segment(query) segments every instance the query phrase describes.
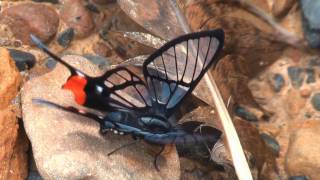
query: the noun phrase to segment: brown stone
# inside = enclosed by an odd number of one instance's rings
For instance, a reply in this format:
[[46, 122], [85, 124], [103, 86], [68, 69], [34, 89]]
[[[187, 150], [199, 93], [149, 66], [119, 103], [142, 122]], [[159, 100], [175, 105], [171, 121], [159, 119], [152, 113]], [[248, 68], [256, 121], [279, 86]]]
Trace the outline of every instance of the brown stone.
[[63, 6], [60, 14], [61, 18], [66, 24], [69, 28], [74, 28], [76, 36], [82, 38], [88, 36], [90, 33], [94, 28], [94, 24], [92, 16], [90, 11], [84, 7], [83, 2], [82, 0], [64, 0], [63, 2]]
[[320, 128], [320, 122], [317, 120], [310, 120], [304, 122], [302, 126], [294, 132], [290, 139], [290, 142], [285, 164], [288, 172], [290, 176], [297, 176], [302, 175], [306, 176], [311, 179], [319, 179], [320, 177], [319, 173], [315, 170], [320, 169], [320, 154], [316, 152], [318, 152], [320, 148], [320, 138], [319, 134]]
[[290, 89], [288, 92], [286, 102], [286, 110], [289, 115], [293, 117], [299, 114], [299, 113], [305, 105], [306, 103], [306, 99], [301, 96], [299, 90], [294, 89]]
[[46, 5], [42, 4], [28, 3], [16, 5], [5, 9], [2, 11], [0, 22], [9, 25], [10, 29], [16, 38], [26, 44], [31, 44], [30, 35], [31, 33], [34, 34], [44, 41], [47, 41], [55, 35], [57, 31], [59, 25], [59, 21], [58, 16], [54, 9]]
[[280, 0], [275, 0], [272, 6], [272, 14], [277, 17], [281, 17], [285, 15], [286, 15], [291, 8], [295, 2], [294, 0], [284, 0], [278, 1]]
[[7, 107], [10, 103], [11, 100], [16, 96], [17, 92], [21, 79], [20, 80], [20, 75], [16, 67], [14, 62], [11, 58], [9, 53], [7, 49], [3, 48], [0, 48], [0, 99], [0, 109]]
[[[121, 136], [113, 134], [109, 134], [102, 136], [99, 132], [99, 126], [95, 121], [51, 107], [32, 103], [32, 98], [39, 98], [55, 102], [59, 104], [69, 106], [75, 103], [70, 92], [61, 89], [61, 85], [65, 82], [69, 74], [68, 70], [60, 64], [57, 64], [56, 68], [49, 73], [29, 81], [25, 85], [22, 94], [23, 116], [26, 131], [32, 144], [34, 158], [41, 176], [45, 179], [55, 179], [59, 178], [68, 179], [115, 179], [154, 179], [179, 179], [180, 175], [180, 170], [179, 159], [177, 154], [175, 148], [167, 146], [167, 150], [160, 156], [158, 164], [160, 172], [155, 169], [153, 163], [155, 153], [159, 151], [159, 147], [140, 142], [129, 147], [125, 147], [110, 156], [106, 155], [113, 150], [125, 144], [132, 142], [134, 140], [129, 136]], [[96, 71], [96, 66], [79, 56], [73, 56], [69, 55], [64, 57], [64, 59], [90, 75], [95, 76], [102, 73]]]
[[95, 43], [93, 46], [93, 50], [97, 55], [105, 57], [108, 57], [112, 55], [112, 49], [110, 49], [106, 43], [102, 42], [97, 42], [99, 43]]

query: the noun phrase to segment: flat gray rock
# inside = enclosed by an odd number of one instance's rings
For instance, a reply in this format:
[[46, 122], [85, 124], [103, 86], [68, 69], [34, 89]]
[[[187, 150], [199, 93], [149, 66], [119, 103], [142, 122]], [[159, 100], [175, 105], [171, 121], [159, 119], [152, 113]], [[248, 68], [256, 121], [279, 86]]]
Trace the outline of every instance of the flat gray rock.
[[[31, 98], [39, 98], [54, 102], [66, 106], [75, 105], [72, 93], [61, 89], [61, 87], [69, 76], [68, 70], [59, 63], [56, 68], [48, 74], [29, 80], [25, 85], [22, 92], [22, 104], [24, 125], [28, 136], [31, 142], [36, 165], [41, 175], [45, 179], [180, 179], [180, 170], [179, 159], [174, 146], [167, 146], [158, 161], [160, 172], [155, 169], [153, 164], [154, 156], [160, 149], [159, 147], [142, 142], [138, 142], [134, 145], [122, 149], [109, 156], [106, 155], [113, 150], [134, 140], [129, 136], [122, 136], [111, 134], [105, 136], [99, 135], [99, 125], [92, 120], [70, 113], [43, 105], [33, 104]], [[67, 55], [64, 59], [82, 70], [87, 74], [96, 76], [102, 73], [97, 71], [98, 68], [81, 56]]]

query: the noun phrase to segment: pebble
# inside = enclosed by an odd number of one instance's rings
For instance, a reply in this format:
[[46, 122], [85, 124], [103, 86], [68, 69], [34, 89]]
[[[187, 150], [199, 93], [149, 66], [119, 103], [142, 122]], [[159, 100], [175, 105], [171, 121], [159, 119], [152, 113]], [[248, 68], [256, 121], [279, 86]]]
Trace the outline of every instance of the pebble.
[[307, 79], [306, 81], [309, 85], [311, 83], [315, 83], [316, 82], [315, 75], [315, 70], [311, 68], [306, 68], [308, 69], [305, 69], [307, 75]]
[[287, 14], [293, 5], [295, 1], [296, 0], [282, 0], [280, 1], [272, 1], [274, 2], [272, 6], [272, 14], [277, 17], [280, 18]]
[[14, 60], [16, 65], [19, 70], [20, 71], [24, 71], [30, 69], [35, 65], [36, 61], [36, 60], [35, 56], [27, 52], [22, 51], [14, 49], [8, 49], [10, 53], [10, 55], [13, 59]]
[[309, 179], [305, 176], [293, 176], [289, 177], [289, 180], [307, 180]]
[[303, 82], [303, 78], [302, 74], [303, 70], [301, 68], [293, 66], [289, 67], [288, 68], [288, 74], [291, 81], [292, 86], [297, 89], [301, 86]]
[[110, 66], [110, 64], [107, 58], [97, 55], [86, 54], [82, 56], [84, 57], [93, 63], [97, 65], [99, 65], [97, 66], [101, 69], [107, 68], [105, 67]]
[[273, 86], [274, 91], [276, 92], [280, 92], [280, 91], [284, 85], [285, 83], [284, 77], [280, 74], [274, 74], [273, 78], [273, 82], [271, 83]]
[[319, 179], [319, 172], [315, 170], [320, 169], [320, 156], [318, 152], [320, 148], [320, 138], [319, 134], [320, 128], [320, 121], [316, 120], [305, 120], [301, 119], [303, 123], [299, 128], [294, 130], [290, 137], [290, 141], [287, 153], [285, 159], [285, 166], [287, 171], [289, 175], [294, 176], [303, 176], [307, 177], [311, 179]]
[[55, 68], [57, 63], [57, 61], [50, 57], [46, 59], [45, 62], [46, 67], [51, 70]]
[[75, 32], [75, 36], [82, 38], [87, 37], [94, 28], [94, 24], [93, 19], [91, 13], [88, 9], [84, 7], [84, 5], [81, 0], [65, 0], [60, 14], [62, 19], [66, 24], [69, 28], [73, 28]]
[[65, 30], [59, 34], [57, 38], [58, 44], [65, 48], [68, 47], [73, 39], [74, 35], [74, 30], [73, 28], [69, 28]]
[[100, 13], [99, 9], [93, 4], [89, 2], [90, 3], [88, 3], [84, 6], [89, 10], [94, 13], [98, 13], [96, 14]]
[[280, 146], [278, 142], [275, 138], [270, 136], [270, 135], [263, 133], [262, 132], [261, 136], [264, 141], [267, 145], [268, 146], [271, 148], [274, 153], [278, 156], [280, 151]]
[[25, 3], [12, 6], [3, 10], [1, 14], [2, 17], [1, 21], [9, 26], [16, 39], [21, 40], [25, 44], [31, 45], [30, 34], [34, 34], [35, 35], [45, 42], [52, 38], [56, 33], [59, 26], [59, 20], [58, 15], [54, 9], [46, 5], [38, 3]]
[[235, 109], [235, 115], [236, 115], [244, 119], [245, 120], [249, 121], [254, 122], [258, 121], [257, 117], [253, 114], [243, 107], [239, 106], [238, 105]]
[[311, 97], [310, 96], [312, 92], [310, 88], [308, 87], [303, 87], [305, 88], [301, 88], [300, 91], [300, 95], [305, 98]]
[[299, 3], [301, 7], [303, 17], [302, 21], [304, 32], [305, 37], [312, 48], [320, 48], [320, 32], [319, 34], [320, 28], [320, 24], [319, 20], [320, 14], [319, 8], [320, 10], [320, 1], [310, 0], [300, 0], [300, 3]]
[[93, 49], [94, 53], [95, 53], [100, 56], [107, 57], [111, 56], [112, 54], [112, 49], [107, 46], [104, 42], [98, 42], [93, 45]]
[[317, 94], [314, 94], [311, 100], [311, 102], [313, 106], [316, 110], [320, 111], [320, 93], [315, 93]]
[[54, 4], [59, 4], [59, 0], [33, 0], [31, 1], [38, 2], [46, 2]]

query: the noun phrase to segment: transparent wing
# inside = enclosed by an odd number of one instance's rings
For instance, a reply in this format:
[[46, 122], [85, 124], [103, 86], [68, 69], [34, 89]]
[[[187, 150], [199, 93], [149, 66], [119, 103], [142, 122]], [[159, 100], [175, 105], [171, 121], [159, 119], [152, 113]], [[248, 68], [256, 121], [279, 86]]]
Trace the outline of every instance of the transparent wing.
[[145, 85], [144, 81], [138, 76], [128, 69], [124, 67], [119, 67], [108, 71], [102, 76], [94, 80], [96, 81], [103, 82], [107, 93], [105, 95], [109, 98], [107, 99], [109, 106], [118, 109], [138, 111], [140, 110], [143, 111], [151, 107], [151, 102], [148, 94], [148, 90]]
[[210, 67], [212, 65], [216, 63], [217, 57], [223, 46], [224, 34], [222, 30], [215, 30], [213, 31], [205, 31], [188, 34], [177, 38], [169, 42], [160, 48], [145, 61], [143, 65], [143, 71], [147, 84], [153, 105], [153, 108], [163, 107], [164, 113], [168, 118], [172, 114], [175, 108], [179, 106], [179, 105], [188, 94], [190, 94]]

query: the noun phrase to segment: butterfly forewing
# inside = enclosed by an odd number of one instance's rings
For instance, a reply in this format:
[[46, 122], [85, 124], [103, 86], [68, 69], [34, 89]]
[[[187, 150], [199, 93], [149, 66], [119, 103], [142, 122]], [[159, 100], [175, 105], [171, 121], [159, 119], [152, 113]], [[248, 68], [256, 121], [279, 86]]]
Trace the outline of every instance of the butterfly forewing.
[[216, 62], [217, 56], [223, 45], [223, 32], [219, 29], [214, 31], [206, 31], [185, 35], [167, 43], [148, 58], [143, 65], [144, 74], [152, 100], [159, 105], [165, 107], [166, 112], [162, 112], [168, 117], [174, 112], [173, 111], [195, 87], [211, 65]]
[[147, 108], [151, 106], [151, 102], [148, 93], [148, 91], [142, 79], [136, 75], [129, 70], [123, 67], [120, 67], [107, 72], [102, 78], [106, 87], [107, 87], [110, 94], [110, 106], [117, 108], [131, 110], [136, 110], [143, 109]]

